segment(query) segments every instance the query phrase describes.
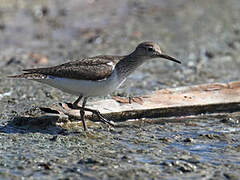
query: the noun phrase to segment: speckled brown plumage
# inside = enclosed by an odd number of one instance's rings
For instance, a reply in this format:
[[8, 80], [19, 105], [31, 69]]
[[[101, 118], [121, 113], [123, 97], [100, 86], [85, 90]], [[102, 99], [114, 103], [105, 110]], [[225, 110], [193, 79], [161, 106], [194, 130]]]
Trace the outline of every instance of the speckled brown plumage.
[[[25, 77], [33, 73], [48, 75], [73, 79], [90, 80], [101, 80], [106, 78], [111, 75], [115, 66], [124, 56], [94, 56], [96, 57], [85, 58], [81, 60], [77, 60], [56, 66], [44, 68], [28, 69], [23, 70], [23, 71], [27, 71], [27, 73], [25, 73]], [[18, 77], [21, 78], [21, 76]]]

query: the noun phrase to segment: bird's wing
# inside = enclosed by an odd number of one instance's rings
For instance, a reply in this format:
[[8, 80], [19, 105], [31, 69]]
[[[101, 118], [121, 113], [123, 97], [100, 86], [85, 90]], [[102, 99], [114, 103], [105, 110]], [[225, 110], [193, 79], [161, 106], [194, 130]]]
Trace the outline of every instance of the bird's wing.
[[28, 69], [23, 70], [23, 71], [27, 71], [27, 74], [35, 74], [50, 75], [60, 77], [75, 79], [88, 80], [100, 80], [104, 79], [109, 76], [110, 76], [113, 71], [115, 66], [123, 57], [121, 56], [97, 56], [95, 57], [87, 58], [66, 63], [56, 66], [44, 68]]

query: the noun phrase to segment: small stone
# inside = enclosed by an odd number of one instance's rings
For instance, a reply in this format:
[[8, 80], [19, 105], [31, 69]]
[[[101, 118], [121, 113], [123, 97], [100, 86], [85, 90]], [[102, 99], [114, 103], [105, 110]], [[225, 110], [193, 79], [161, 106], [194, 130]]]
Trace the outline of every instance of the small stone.
[[54, 136], [48, 140], [52, 141], [56, 141], [57, 140], [57, 136]]
[[86, 160], [82, 159], [78, 161], [78, 164], [96, 164], [101, 163], [99, 161], [91, 158], [87, 158]]
[[5, 30], [6, 26], [5, 24], [0, 24], [0, 29], [1, 31]]
[[125, 155], [120, 158], [123, 160], [125, 160], [130, 159]]
[[46, 170], [50, 170], [51, 168], [50, 169], [51, 164], [49, 163], [41, 163], [38, 165], [42, 167]]
[[182, 141], [185, 142], [193, 142], [193, 139], [191, 138], [186, 138]]
[[210, 59], [214, 58], [214, 54], [212, 52], [208, 51], [206, 51], [205, 54], [206, 57]]
[[12, 64], [20, 64], [21, 62], [21, 61], [16, 59], [16, 57], [11, 57], [6, 63], [5, 65], [8, 66]]

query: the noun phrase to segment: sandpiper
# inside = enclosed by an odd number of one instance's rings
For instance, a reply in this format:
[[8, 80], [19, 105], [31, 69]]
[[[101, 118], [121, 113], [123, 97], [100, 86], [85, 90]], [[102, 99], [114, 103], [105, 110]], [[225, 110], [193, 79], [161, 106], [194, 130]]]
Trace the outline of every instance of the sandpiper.
[[[113, 126], [113, 124], [102, 116], [98, 110], [89, 109], [85, 107], [88, 97], [99, 96], [103, 96], [108, 94], [112, 92], [120, 86], [133, 71], [138, 67], [149, 59], [156, 58], [162, 58], [167, 59], [173, 61], [177, 63], [181, 63], [180, 61], [172, 57], [162, 53], [160, 46], [152, 42], [144, 42], [139, 44], [133, 52], [128, 55], [124, 56], [116, 56], [104, 55], [92, 57], [85, 58], [80, 60], [77, 60], [51, 67], [31, 69], [24, 69], [25, 73], [18, 75], [10, 76], [8, 77], [15, 78], [21, 78], [28, 79], [36, 81], [47, 84], [51, 86], [59, 89], [67, 93], [79, 96], [77, 100], [72, 104], [68, 104], [75, 109], [79, 109], [84, 130], [87, 130], [84, 117], [85, 111], [89, 111], [97, 115], [102, 122]], [[82, 106], [77, 105], [83, 97]]]

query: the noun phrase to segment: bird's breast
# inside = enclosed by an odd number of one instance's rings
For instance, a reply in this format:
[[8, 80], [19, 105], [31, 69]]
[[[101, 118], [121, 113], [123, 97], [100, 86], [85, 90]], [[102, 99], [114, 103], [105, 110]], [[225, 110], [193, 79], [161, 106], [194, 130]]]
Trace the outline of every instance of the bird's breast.
[[46, 79], [38, 80], [39, 81], [46, 84], [59, 89], [70, 94], [88, 96], [103, 96], [108, 94], [112, 92], [118, 88], [124, 80], [119, 81], [118, 75], [114, 70], [113, 73], [108, 77], [102, 80], [95, 81], [91, 80], [82, 80], [66, 78], [61, 77], [49, 76]]

